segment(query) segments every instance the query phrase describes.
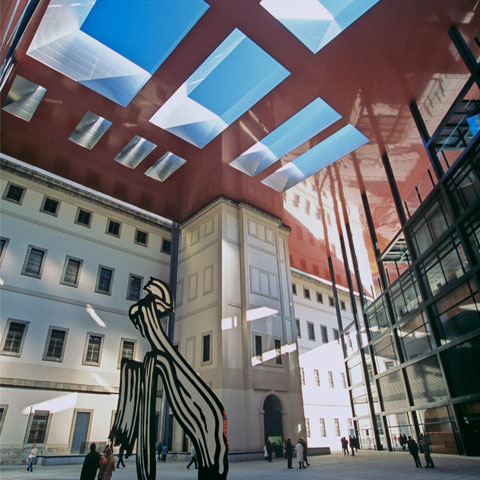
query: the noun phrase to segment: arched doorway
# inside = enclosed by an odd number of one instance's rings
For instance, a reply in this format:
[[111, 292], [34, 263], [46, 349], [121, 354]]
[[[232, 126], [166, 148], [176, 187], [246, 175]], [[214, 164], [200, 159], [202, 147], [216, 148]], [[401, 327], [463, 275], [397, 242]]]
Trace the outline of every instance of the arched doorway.
[[274, 395], [270, 395], [266, 397], [263, 405], [264, 415], [264, 438], [270, 440], [276, 453], [282, 455], [283, 430], [282, 421], [282, 408], [279, 399]]

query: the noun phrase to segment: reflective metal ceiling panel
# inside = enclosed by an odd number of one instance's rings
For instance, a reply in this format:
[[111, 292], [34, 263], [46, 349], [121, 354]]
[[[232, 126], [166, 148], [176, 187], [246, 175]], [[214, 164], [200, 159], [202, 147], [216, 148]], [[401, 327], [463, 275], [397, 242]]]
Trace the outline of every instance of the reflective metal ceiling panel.
[[141, 137], [136, 135], [122, 150], [115, 158], [115, 162], [116, 161], [130, 168], [134, 169], [155, 149], [157, 145]]
[[110, 121], [91, 112], [87, 112], [77, 126], [68, 139], [73, 142], [88, 149], [92, 149], [112, 124]]
[[167, 152], [154, 163], [144, 174], [156, 180], [163, 182], [168, 178], [186, 162], [186, 160], [170, 152]]
[[2, 109], [3, 110], [27, 121], [30, 121], [47, 90], [47, 89], [36, 84], [19, 75], [17, 75], [10, 89]]

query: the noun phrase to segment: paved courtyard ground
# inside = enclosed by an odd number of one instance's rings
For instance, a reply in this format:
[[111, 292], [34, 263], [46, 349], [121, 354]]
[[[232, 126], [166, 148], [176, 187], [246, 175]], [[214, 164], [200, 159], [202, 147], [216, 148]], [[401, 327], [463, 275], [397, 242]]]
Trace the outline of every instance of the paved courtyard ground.
[[[227, 480], [297, 479], [308, 480], [368, 480], [439, 480], [480, 480], [480, 457], [472, 458], [455, 456], [433, 455], [436, 469], [416, 469], [410, 454], [403, 453], [359, 451], [355, 457], [345, 457], [340, 454], [310, 458], [311, 466], [304, 470], [287, 470], [286, 460], [276, 459], [270, 464], [264, 461], [239, 462], [231, 463]], [[27, 473], [23, 466], [0, 466], [0, 480], [40, 479], [57, 480], [79, 480], [81, 465], [71, 466], [35, 466], [33, 473]], [[197, 480], [197, 475], [194, 469], [186, 470], [186, 462], [168, 462], [157, 465], [157, 480]], [[127, 461], [127, 468], [121, 468], [114, 473], [112, 480], [136, 480], [135, 463]]]

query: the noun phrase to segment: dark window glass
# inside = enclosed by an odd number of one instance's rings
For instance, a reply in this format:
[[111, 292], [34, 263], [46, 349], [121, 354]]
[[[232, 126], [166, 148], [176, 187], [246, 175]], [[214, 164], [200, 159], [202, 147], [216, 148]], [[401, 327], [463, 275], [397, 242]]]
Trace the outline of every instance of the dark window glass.
[[99, 363], [102, 340], [102, 337], [100, 336], [90, 334], [88, 338], [87, 350], [85, 358], [86, 363], [98, 364]]
[[321, 326], [322, 343], [328, 343], [328, 334], [327, 327], [325, 326]]
[[129, 281], [128, 293], [127, 298], [129, 300], [138, 300], [140, 297], [141, 290], [142, 284], [142, 277], [134, 276], [136, 275], [131, 275]]
[[401, 373], [397, 371], [380, 378], [378, 381], [384, 404], [386, 410], [393, 410], [408, 407], [408, 402], [407, 400]]
[[331, 296], [328, 297], [329, 302], [329, 306], [332, 307], [334, 307], [335, 303], [334, 305], [334, 298]]
[[29, 275], [35, 276], [39, 276], [41, 271], [42, 263], [44, 258], [45, 252], [42, 250], [33, 247], [29, 249], [27, 261], [23, 273]]
[[91, 218], [91, 213], [87, 211], [80, 209], [79, 210], [77, 216], [77, 223], [87, 226], [91, 225], [90, 224]]
[[97, 291], [103, 293], [110, 293], [111, 283], [113, 274], [112, 270], [104, 267], [100, 267], [100, 270], [98, 280]]
[[280, 340], [275, 339], [274, 341], [275, 347], [276, 360], [276, 364], [282, 364], [281, 349], [281, 344]]
[[169, 240], [163, 239], [162, 242], [162, 251], [165, 253], [170, 254], [171, 252], [171, 241]]
[[310, 290], [305, 288], [304, 289], [304, 297], [308, 299], [310, 299]]
[[379, 373], [387, 370], [391, 368], [397, 364], [397, 359], [393, 347], [392, 340], [390, 335], [386, 335], [373, 345], [373, 349], [375, 354], [375, 359], [377, 364], [377, 368]]
[[7, 240], [3, 238], [0, 238], [0, 258], [2, 257], [4, 250], [7, 244]]
[[339, 344], [339, 339], [340, 339], [339, 335], [339, 331], [337, 329], [333, 329], [334, 340], [335, 339]]
[[419, 314], [410, 319], [399, 327], [398, 331], [403, 347], [404, 352], [407, 359], [411, 359], [432, 349], [434, 342], [432, 333], [428, 324], [425, 322], [423, 313], [419, 313]]
[[210, 347], [211, 349], [210, 340], [210, 335], [204, 335], [203, 338], [203, 354], [202, 358], [204, 363], [210, 361]]
[[122, 343], [122, 347], [121, 358], [125, 358], [131, 360], [132, 358], [133, 360], [135, 343], [133, 341], [123, 340]]
[[307, 322], [308, 339], [311, 340], [315, 340], [315, 335], [314, 324], [309, 322]]
[[109, 220], [108, 222], [107, 233], [112, 235], [115, 236], [119, 236], [120, 234], [120, 223], [112, 220]]
[[69, 258], [66, 266], [64, 275], [63, 282], [73, 285], [77, 285], [78, 281], [81, 264], [80, 260]]
[[59, 202], [56, 200], [46, 197], [43, 206], [42, 211], [48, 213], [55, 215], [57, 212]]
[[9, 328], [3, 349], [4, 352], [13, 353], [19, 353], [22, 341], [26, 326], [24, 323], [14, 322], [10, 322]]
[[301, 333], [300, 320], [298, 319], [295, 320], [296, 324], [296, 333], [298, 338], [301, 338]]
[[255, 357], [256, 355], [257, 359], [262, 360], [263, 355], [262, 344], [262, 337], [257, 335], [255, 335]]
[[9, 185], [9, 186], [5, 195], [5, 198], [12, 201], [19, 203], [22, 199], [23, 193], [25, 189], [19, 186], [15, 185]]
[[321, 293], [317, 292], [316, 295], [318, 304], [319, 303], [323, 303], [323, 295]]
[[294, 284], [292, 284], [292, 291], [293, 295], [296, 295], [297, 294], [296, 285]]
[[47, 426], [49, 418], [49, 411], [35, 411], [32, 421], [28, 438], [27, 443], [32, 444], [43, 444], [45, 441]]
[[341, 310], [346, 311], [346, 305], [344, 301], [340, 301], [340, 304]]
[[148, 233], [140, 230], [137, 230], [135, 239], [136, 243], [142, 244], [143, 245], [147, 245], [148, 235]]
[[60, 360], [63, 355], [63, 350], [66, 334], [67, 333], [63, 330], [52, 329], [50, 332], [50, 337], [46, 355], [46, 358], [54, 360]]

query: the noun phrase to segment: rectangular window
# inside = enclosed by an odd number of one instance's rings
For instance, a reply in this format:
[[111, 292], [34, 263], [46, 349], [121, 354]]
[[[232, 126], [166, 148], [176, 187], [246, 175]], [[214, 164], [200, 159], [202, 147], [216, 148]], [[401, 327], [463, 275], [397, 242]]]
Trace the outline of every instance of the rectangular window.
[[304, 297], [308, 299], [312, 298], [310, 296], [310, 290], [306, 288], [304, 288]]
[[319, 303], [323, 303], [323, 297], [322, 293], [317, 292], [316, 294], [317, 302]]
[[81, 267], [83, 262], [82, 260], [74, 258], [67, 256], [65, 262], [63, 274], [61, 283], [66, 285], [73, 286], [77, 287], [78, 285]]
[[6, 251], [9, 240], [7, 238], [1, 237], [0, 238], [0, 265], [2, 261], [4, 256], [5, 251]]
[[61, 362], [63, 360], [64, 350], [65, 345], [66, 341], [67, 330], [63, 329], [54, 328], [50, 328], [45, 348], [43, 359], [44, 360]]
[[25, 190], [23, 187], [16, 185], [12, 184], [8, 184], [5, 191], [4, 196], [3, 198], [12, 202], [20, 204], [22, 203]]
[[342, 384], [342, 386], [345, 390], [347, 388], [346, 379], [345, 373], [340, 373], [341, 380]]
[[328, 296], [329, 304], [330, 307], [334, 307], [335, 306], [334, 302], [334, 298], [332, 296]]
[[306, 384], [304, 368], [302, 366], [300, 369], [301, 384], [304, 385]]
[[211, 361], [211, 338], [210, 334], [208, 334], [203, 336], [203, 341], [202, 339], [203, 344], [202, 357], [202, 363], [207, 363]]
[[95, 291], [99, 293], [111, 295], [111, 288], [113, 277], [114, 270], [110, 268], [102, 266], [99, 266], [99, 269], [97, 277], [97, 283]]
[[340, 343], [340, 338], [338, 329], [333, 329], [333, 331], [334, 339], [338, 342], [336, 343]]
[[294, 284], [292, 284], [292, 291], [293, 295], [297, 295], [296, 285]]
[[147, 246], [148, 240], [148, 233], [137, 229], [135, 235], [135, 243], [145, 246]]
[[6, 327], [3, 340], [2, 347], [2, 353], [8, 355], [16, 356], [20, 356], [22, 351], [24, 340], [25, 339], [28, 326], [28, 322], [9, 320]]
[[299, 319], [295, 319], [296, 327], [296, 334], [298, 338], [301, 338], [301, 330], [300, 321]]
[[314, 376], [315, 384], [316, 386], [320, 386], [320, 378], [319, 371], [318, 369], [314, 369]]
[[281, 349], [281, 341], [277, 339], [274, 340], [276, 359], [276, 364], [282, 364]]
[[27, 439], [27, 444], [41, 444], [45, 443], [46, 437], [47, 427], [49, 419], [49, 411], [34, 411], [32, 419], [30, 429]]
[[334, 384], [333, 373], [332, 371], [328, 371], [329, 386], [332, 388], [334, 388]]
[[171, 241], [169, 240], [163, 239], [162, 242], [162, 252], [168, 254], [172, 253], [171, 252]]
[[320, 434], [322, 437], [326, 437], [326, 429], [325, 420], [324, 418], [320, 418], [319, 420], [320, 426]]
[[113, 236], [120, 237], [120, 233], [121, 225], [119, 222], [109, 219], [107, 223], [107, 228], [106, 233]]
[[138, 276], [131, 274], [130, 273], [129, 279], [127, 296], [127, 300], [135, 300], [135, 301], [140, 299], [141, 289], [142, 289], [143, 277]]
[[261, 361], [263, 356], [262, 343], [262, 337], [258, 335], [255, 335], [255, 355], [257, 359]]
[[334, 420], [335, 432], [336, 436], [340, 436], [340, 423], [338, 418], [334, 418]]
[[58, 212], [59, 202], [56, 200], [45, 196], [41, 207], [41, 212], [56, 216]]
[[0, 408], [0, 434], [1, 434], [5, 420], [6, 415], [8, 407], [8, 405], [1, 405]]
[[92, 216], [92, 213], [83, 209], [79, 208], [77, 212], [76, 223], [85, 226], [90, 227], [91, 220]]
[[314, 341], [315, 339], [315, 335], [314, 324], [310, 322], [307, 322], [308, 339]]
[[103, 342], [103, 335], [91, 334], [87, 334], [87, 340], [84, 359], [84, 364], [98, 366], [100, 365], [101, 357]]
[[29, 246], [27, 252], [22, 271], [21, 274], [31, 276], [36, 278], [40, 278], [41, 276], [44, 260], [47, 252], [46, 250], [31, 246]]
[[120, 368], [122, 359], [124, 358], [129, 360], [133, 360], [134, 359], [136, 343], [134, 340], [125, 339], [121, 339], [119, 357], [118, 364], [118, 368]]
[[305, 418], [306, 435], [307, 437], [311, 437], [310, 420], [307, 418]]
[[327, 327], [322, 325], [321, 327], [322, 343], [328, 343], [328, 334]]
[[341, 310], [346, 311], [346, 306], [345, 301], [340, 301], [340, 304]]

